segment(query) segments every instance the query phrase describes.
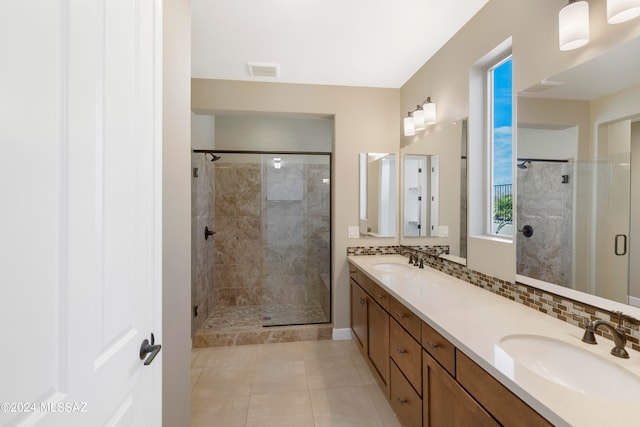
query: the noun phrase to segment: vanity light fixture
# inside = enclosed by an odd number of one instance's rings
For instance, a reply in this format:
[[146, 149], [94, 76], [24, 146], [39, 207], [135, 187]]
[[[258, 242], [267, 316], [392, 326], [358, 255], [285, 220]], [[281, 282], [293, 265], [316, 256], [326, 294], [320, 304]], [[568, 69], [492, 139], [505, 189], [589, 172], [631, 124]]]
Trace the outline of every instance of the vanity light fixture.
[[436, 104], [432, 102], [429, 96], [426, 101], [422, 106], [424, 113], [424, 120], [426, 125], [435, 124], [437, 116], [436, 115]]
[[417, 130], [424, 130], [427, 125], [431, 125], [436, 123], [436, 105], [432, 102], [429, 96], [426, 101], [421, 105], [417, 105], [415, 110], [408, 112], [408, 116], [404, 118], [404, 136], [413, 136]]
[[615, 24], [622, 23], [640, 16], [640, 0], [607, 0], [607, 22], [610, 24]]
[[565, 51], [576, 49], [583, 46], [589, 42], [589, 3], [585, 0], [577, 1], [573, 0], [569, 0], [569, 3], [559, 11], [559, 46], [560, 50]]
[[[589, 42], [589, 3], [585, 0], [569, 0], [569, 3], [560, 10], [559, 15], [559, 44], [560, 50], [566, 51], [576, 49], [583, 46]], [[625, 22], [640, 16], [640, 0], [606, 0], [607, 20], [608, 24], [617, 24]]]
[[421, 105], [417, 105], [417, 107], [415, 111], [413, 111], [412, 115], [414, 124], [414, 128], [416, 131], [419, 130], [423, 130], [426, 128], [425, 117], [425, 113], [422, 106]]
[[405, 119], [404, 117], [404, 135], [407, 136], [411, 136], [415, 135], [415, 126], [413, 118], [411, 113], [410, 111]]

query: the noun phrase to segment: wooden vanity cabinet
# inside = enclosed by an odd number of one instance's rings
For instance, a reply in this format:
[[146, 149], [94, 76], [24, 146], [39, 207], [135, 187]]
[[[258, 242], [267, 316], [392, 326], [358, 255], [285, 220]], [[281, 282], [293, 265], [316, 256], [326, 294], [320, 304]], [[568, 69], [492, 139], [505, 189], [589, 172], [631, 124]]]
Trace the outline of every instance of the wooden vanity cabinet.
[[391, 358], [395, 363], [409, 382], [420, 396], [422, 396], [422, 380], [421, 359], [422, 349], [419, 343], [406, 331], [395, 320], [391, 320], [390, 329], [390, 347], [389, 352]]
[[[387, 307], [389, 298], [388, 294], [372, 281], [367, 283], [370, 293], [365, 290], [356, 279], [363, 281], [363, 274], [352, 274], [350, 282], [351, 330], [360, 349], [378, 375], [376, 379], [384, 389], [387, 397], [389, 396], [389, 316], [387, 312], [377, 301], [387, 301]], [[377, 298], [372, 295], [377, 295]]]
[[423, 406], [422, 410], [423, 420], [423, 427], [475, 426], [479, 427], [500, 426], [476, 401], [472, 396], [468, 394], [448, 372], [424, 350], [423, 355]]
[[410, 427], [418, 427], [422, 425], [423, 401], [416, 391], [393, 360], [390, 365], [390, 403], [392, 408], [403, 426]]
[[493, 426], [552, 426], [549, 422], [458, 349], [453, 344], [362, 272], [350, 264], [351, 281], [351, 328], [362, 353], [376, 372], [376, 379], [383, 389], [402, 425], [406, 427]]
[[508, 426], [515, 425], [537, 427], [549, 427], [553, 425], [474, 362], [462, 352], [456, 351], [456, 377], [458, 382], [503, 425]]
[[371, 301], [368, 306], [367, 314], [368, 336], [368, 356], [372, 364], [376, 370], [385, 388], [387, 396], [389, 391], [389, 320], [389, 316], [383, 308], [375, 302]]
[[366, 354], [367, 344], [367, 295], [361, 287], [351, 278], [350, 284], [351, 328], [353, 335], [362, 352]]

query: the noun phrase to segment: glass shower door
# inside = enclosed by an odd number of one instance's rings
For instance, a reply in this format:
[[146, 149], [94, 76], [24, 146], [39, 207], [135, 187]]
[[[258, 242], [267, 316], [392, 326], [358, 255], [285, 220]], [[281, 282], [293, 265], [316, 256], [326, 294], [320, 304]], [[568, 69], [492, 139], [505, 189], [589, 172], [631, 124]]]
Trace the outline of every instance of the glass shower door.
[[262, 296], [263, 326], [306, 324], [330, 322], [330, 155], [286, 154], [262, 154]]

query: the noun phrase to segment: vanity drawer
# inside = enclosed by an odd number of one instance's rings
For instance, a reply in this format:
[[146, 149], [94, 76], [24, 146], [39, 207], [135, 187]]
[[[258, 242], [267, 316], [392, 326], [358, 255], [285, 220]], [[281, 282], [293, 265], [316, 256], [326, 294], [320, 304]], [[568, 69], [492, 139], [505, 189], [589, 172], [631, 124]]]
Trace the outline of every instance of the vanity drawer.
[[422, 400], [392, 360], [390, 372], [390, 389], [391, 405], [394, 411], [397, 415], [403, 426], [408, 427], [418, 427], [422, 425]]
[[417, 391], [419, 395], [422, 395], [422, 385], [421, 354], [422, 350], [420, 344], [405, 331], [396, 321], [392, 320], [390, 327], [390, 354], [392, 358], [408, 380]]
[[455, 376], [455, 346], [447, 340], [426, 323], [422, 322], [422, 345], [429, 354], [436, 360], [453, 376]]
[[377, 286], [373, 280], [369, 278], [366, 274], [359, 270], [357, 270], [351, 274], [352, 278], [369, 294], [372, 295], [374, 290]]
[[394, 298], [391, 298], [389, 312], [393, 318], [397, 320], [417, 341], [421, 341], [421, 319], [412, 312], [401, 303]]
[[456, 357], [456, 379], [475, 399], [503, 425], [544, 426], [553, 426], [549, 422], [499, 382], [462, 352], [458, 351]]
[[[384, 290], [364, 273], [358, 269], [350, 265], [350, 274], [352, 279], [354, 279], [374, 300], [388, 312], [389, 310], [389, 303], [390, 297], [388, 293]], [[353, 267], [354, 271], [351, 270]]]
[[390, 301], [391, 298], [389, 294], [379, 286], [374, 283], [373, 291], [372, 291], [371, 295], [376, 302], [388, 312], [389, 311]]

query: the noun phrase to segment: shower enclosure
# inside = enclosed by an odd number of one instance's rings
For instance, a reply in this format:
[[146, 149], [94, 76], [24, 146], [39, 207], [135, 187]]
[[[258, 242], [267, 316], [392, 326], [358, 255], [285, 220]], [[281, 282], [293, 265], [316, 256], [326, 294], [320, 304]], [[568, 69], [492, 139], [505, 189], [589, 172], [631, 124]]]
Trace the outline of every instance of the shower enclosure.
[[[220, 158], [213, 163], [210, 155], [193, 153], [194, 168], [200, 165], [208, 170], [206, 181], [195, 183], [200, 178], [194, 178], [194, 244], [195, 267], [193, 300], [197, 306], [200, 299], [197, 292], [209, 294], [203, 316], [207, 320], [193, 321], [197, 329], [198, 323], [211, 327], [220, 328], [277, 326], [326, 323], [331, 321], [330, 256], [330, 155], [326, 153], [256, 153], [215, 151]], [[216, 233], [204, 241], [204, 226]], [[205, 248], [202, 252], [196, 242]]]

